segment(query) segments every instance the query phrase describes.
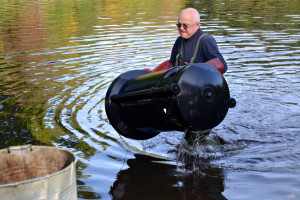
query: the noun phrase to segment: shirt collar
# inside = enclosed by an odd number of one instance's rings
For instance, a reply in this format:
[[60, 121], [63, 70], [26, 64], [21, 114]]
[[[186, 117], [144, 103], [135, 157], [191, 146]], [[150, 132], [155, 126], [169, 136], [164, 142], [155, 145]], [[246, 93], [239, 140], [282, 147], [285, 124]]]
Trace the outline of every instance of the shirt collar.
[[203, 30], [199, 28], [194, 34], [194, 35], [187, 39], [184, 39], [185, 42], [188, 42], [194, 40], [196, 38], [197, 39], [203, 32]]

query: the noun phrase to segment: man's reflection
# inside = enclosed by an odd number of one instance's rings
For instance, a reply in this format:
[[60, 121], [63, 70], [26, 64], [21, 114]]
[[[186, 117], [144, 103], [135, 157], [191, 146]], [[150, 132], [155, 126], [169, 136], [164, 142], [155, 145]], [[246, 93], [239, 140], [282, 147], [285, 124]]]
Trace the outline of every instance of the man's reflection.
[[[178, 170], [177, 166], [168, 164], [166, 161], [148, 156], [136, 154], [134, 159], [127, 160], [127, 163], [130, 168], [125, 170], [122, 170], [118, 173], [117, 178], [110, 190], [110, 194], [115, 200], [126, 199], [171, 199], [182, 199], [191, 200], [195, 199], [216, 200], [222, 200], [227, 199], [221, 194], [224, 190], [224, 174], [222, 169], [212, 166], [207, 163], [203, 164], [199, 164], [200, 162], [195, 167], [195, 161], [185, 165], [185, 171]], [[189, 173], [189, 169], [194, 169], [197, 168], [197, 170], [191, 170]]]

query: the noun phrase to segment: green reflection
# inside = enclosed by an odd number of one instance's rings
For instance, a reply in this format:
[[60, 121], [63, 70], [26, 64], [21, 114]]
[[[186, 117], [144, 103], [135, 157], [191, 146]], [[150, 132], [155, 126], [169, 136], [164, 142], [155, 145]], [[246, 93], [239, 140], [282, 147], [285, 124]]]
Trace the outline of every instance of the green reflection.
[[[74, 88], [78, 87], [82, 84], [84, 80], [75, 80], [66, 81], [62, 85], [56, 77], [63, 77], [73, 76], [81, 73], [68, 68], [74, 68], [81, 67], [80, 64], [70, 64], [62, 63], [60, 68], [60, 60], [66, 60], [78, 57], [89, 53], [80, 53], [64, 54], [53, 52], [56, 48], [80, 45], [80, 42], [73, 41], [70, 44], [70, 38], [78, 37], [96, 34], [94, 26], [114, 24], [124, 24], [130, 21], [136, 25], [154, 21], [159, 24], [165, 24], [166, 20], [162, 17], [165, 13], [176, 12], [179, 10], [178, 2], [168, 0], [160, 1], [131, 1], [127, 0], [123, 1], [105, 1], [91, 0], [87, 1], [79, 0], [50, 1], [18, 0], [11, 1], [5, 0], [0, 0], [1, 5], [0, 20], [0, 35], [1, 39], [0, 48], [1, 61], [0, 69], [1, 83], [0, 94], [9, 98], [3, 99], [2, 103], [5, 108], [0, 111], [3, 119], [5, 119], [13, 106], [17, 106], [17, 112], [12, 114], [15, 116], [12, 121], [2, 120], [6, 123], [20, 124], [30, 137], [26, 140], [20, 136], [20, 140], [18, 144], [33, 142], [41, 144], [50, 145], [54, 142], [60, 142], [68, 146], [66, 143], [74, 144], [73, 140], [67, 141], [58, 141], [59, 137], [71, 133], [59, 122], [62, 109], [68, 108], [63, 104], [71, 95], [68, 90], [64, 89], [64, 85]], [[48, 100], [56, 96], [58, 91], [65, 91], [62, 95], [66, 96], [65, 101], [57, 107], [53, 118], [56, 122], [52, 128], [44, 125], [50, 119], [44, 120], [50, 106]], [[84, 147], [88, 144], [84, 143], [77, 149], [81, 149], [87, 157], [93, 156], [95, 150], [90, 147]], [[74, 116], [71, 120], [74, 128], [85, 135], [87, 135], [76, 122]], [[80, 101], [75, 101], [69, 107], [73, 106]], [[102, 145], [104, 150], [107, 148], [104, 142]], [[8, 144], [17, 144], [12, 142], [5, 142]], [[13, 137], [18, 139], [18, 133]], [[80, 144], [80, 140], [75, 142]]]
[[0, 104], [0, 109], [1, 107], [0, 116], [0, 134], [1, 138], [0, 143], [0, 149], [5, 148], [9, 146], [21, 145], [26, 144], [35, 144], [35, 140], [34, 139], [27, 128], [28, 120], [18, 116], [18, 113], [20, 109], [18, 106], [16, 106], [14, 102], [10, 101], [5, 101], [5, 100], [10, 98], [11, 97], [0, 96], [0, 102], [4, 102]]
[[204, 19], [210, 21], [207, 23], [219, 23], [223, 24], [228, 25], [232, 28], [237, 28], [235, 27], [244, 28], [247, 30], [257, 29], [268, 30], [278, 30], [295, 28], [299, 28], [299, 24], [297, 21], [293, 22], [289, 20], [292, 15], [299, 14], [300, 4], [298, 0], [230, 0], [211, 0], [193, 1], [195, 0], [188, 1], [188, 0], [184, 2], [185, 7], [193, 7], [199, 10]]

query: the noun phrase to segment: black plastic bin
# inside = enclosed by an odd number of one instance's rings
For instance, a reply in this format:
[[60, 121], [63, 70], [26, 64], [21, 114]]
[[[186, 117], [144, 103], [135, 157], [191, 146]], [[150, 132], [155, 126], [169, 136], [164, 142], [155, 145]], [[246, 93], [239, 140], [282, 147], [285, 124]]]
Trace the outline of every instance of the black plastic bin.
[[215, 68], [207, 64], [201, 63], [196, 64], [174, 67], [168, 70], [154, 73], [150, 73], [143, 70], [137, 70], [129, 71], [117, 77], [110, 86], [107, 92], [105, 100], [105, 107], [108, 118], [112, 126], [122, 135], [128, 138], [141, 140], [153, 137], [163, 131], [173, 131], [171, 130], [183, 131], [187, 129], [201, 131], [211, 129], [221, 123], [230, 108], [235, 106], [235, 100], [230, 97], [228, 85], [222, 74]]

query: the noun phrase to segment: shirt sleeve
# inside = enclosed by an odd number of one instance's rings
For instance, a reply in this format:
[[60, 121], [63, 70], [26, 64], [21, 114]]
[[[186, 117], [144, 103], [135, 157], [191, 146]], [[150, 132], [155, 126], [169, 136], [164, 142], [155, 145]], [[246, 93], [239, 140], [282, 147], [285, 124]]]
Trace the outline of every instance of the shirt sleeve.
[[203, 52], [202, 53], [203, 58], [204, 56], [205, 62], [212, 59], [217, 58], [221, 59], [220, 60], [224, 65], [224, 72], [228, 71], [227, 70], [227, 64], [224, 59], [218, 48], [217, 44], [215, 40], [212, 36], [209, 35], [203, 38], [204, 40], [200, 48], [200, 52]]

